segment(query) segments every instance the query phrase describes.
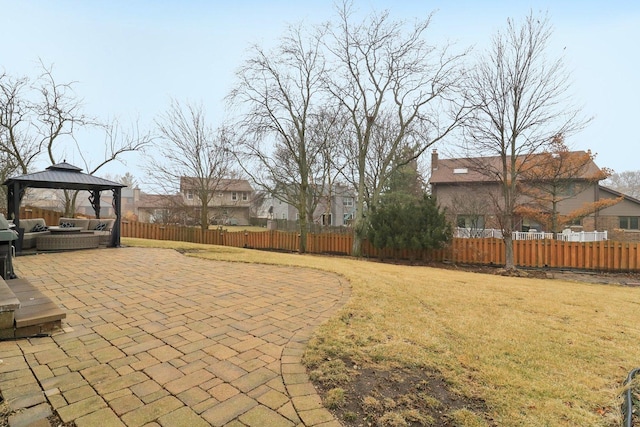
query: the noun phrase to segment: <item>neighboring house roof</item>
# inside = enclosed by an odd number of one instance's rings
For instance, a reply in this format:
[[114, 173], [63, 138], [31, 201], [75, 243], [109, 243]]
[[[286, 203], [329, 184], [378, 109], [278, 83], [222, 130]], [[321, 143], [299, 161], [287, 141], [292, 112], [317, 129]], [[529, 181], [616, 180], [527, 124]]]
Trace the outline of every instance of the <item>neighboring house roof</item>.
[[[432, 184], [455, 184], [489, 182], [499, 182], [491, 177], [489, 171], [502, 171], [501, 157], [495, 156], [472, 158], [463, 158], [439, 159], [437, 152], [432, 153], [432, 167], [431, 176], [429, 182]], [[601, 173], [600, 169], [592, 160], [580, 171], [582, 175], [574, 177], [576, 180], [589, 178]], [[528, 158], [525, 156], [519, 156], [518, 160], [523, 161], [536, 162], [536, 158], [542, 161], [547, 154], [533, 154]], [[581, 151], [568, 152], [568, 156], [584, 156], [587, 152]]]
[[[219, 180], [212, 180], [212, 186], [215, 191], [228, 191], [249, 192], [254, 191], [247, 179], [221, 179]], [[183, 177], [180, 178], [180, 188], [182, 192], [189, 189], [198, 188], [199, 184], [198, 183], [199, 179], [194, 177]]]
[[137, 203], [138, 208], [143, 209], [150, 209], [148, 208], [159, 209], [166, 208], [169, 206], [175, 205], [177, 206], [181, 204], [183, 200], [181, 196], [177, 195], [165, 195], [145, 194], [141, 194], [138, 202]]
[[608, 193], [616, 197], [623, 197], [624, 199], [636, 204], [640, 205], [640, 200], [610, 188], [600, 185], [599, 186], [599, 191]]

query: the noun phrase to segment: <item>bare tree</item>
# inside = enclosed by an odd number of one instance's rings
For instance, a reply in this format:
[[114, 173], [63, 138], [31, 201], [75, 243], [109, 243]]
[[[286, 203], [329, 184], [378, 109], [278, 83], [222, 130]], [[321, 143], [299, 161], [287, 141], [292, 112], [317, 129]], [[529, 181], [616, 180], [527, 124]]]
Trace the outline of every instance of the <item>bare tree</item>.
[[505, 244], [505, 269], [514, 269], [512, 233], [514, 229], [514, 215], [519, 203], [518, 180], [531, 164], [529, 160], [533, 154], [545, 150], [557, 135], [569, 136], [583, 127], [587, 122], [580, 117], [580, 110], [571, 106], [568, 99], [569, 79], [561, 58], [551, 60], [547, 58], [548, 43], [552, 33], [548, 18], [530, 15], [520, 24], [508, 19], [506, 31], [495, 34], [490, 49], [482, 55], [471, 70], [466, 91], [467, 101], [475, 108], [465, 124], [466, 149], [475, 156], [483, 155], [467, 166], [478, 171], [499, 184], [500, 192], [494, 203]]
[[[151, 140], [150, 134], [142, 135], [137, 129], [124, 135], [120, 135], [121, 129], [117, 122], [105, 125], [84, 113], [82, 103], [74, 91], [75, 82], [57, 83], [52, 72], [53, 67], [40, 62], [41, 74], [36, 78], [25, 77], [15, 78], [3, 73], [0, 77], [0, 152], [7, 156], [7, 162], [3, 165], [12, 169], [5, 171], [8, 176], [17, 173], [28, 174], [34, 161], [45, 155], [51, 164], [56, 164], [65, 159], [65, 149], [75, 146], [77, 153], [83, 158], [87, 172], [93, 174], [105, 165], [113, 161], [120, 160], [124, 153], [139, 150]], [[85, 156], [86, 150], [82, 142], [74, 139], [78, 127], [96, 126], [104, 128], [106, 136], [104, 158], [97, 166], [91, 168]], [[75, 213], [76, 191], [64, 191], [64, 215], [71, 216]]]
[[198, 221], [203, 231], [208, 228], [210, 217], [210, 206], [215, 194], [221, 190], [220, 185], [230, 172], [231, 166], [226, 134], [224, 128], [214, 131], [207, 122], [205, 112], [202, 106], [189, 103], [183, 105], [172, 99], [169, 109], [155, 120], [159, 133], [158, 143], [154, 147], [154, 152], [149, 155], [146, 171], [153, 185], [163, 193], [169, 195], [182, 192], [186, 199], [185, 204], [190, 206], [189, 199], [194, 199], [196, 203], [193, 207], [198, 214]]
[[640, 171], [625, 171], [618, 173], [612, 173], [603, 184], [608, 187], [619, 192], [637, 199], [640, 199]]
[[[390, 20], [388, 12], [373, 14], [361, 22], [353, 22], [352, 2], [344, 2], [339, 11], [339, 23], [330, 30], [331, 37], [325, 44], [332, 54], [334, 71], [327, 85], [334, 98], [344, 109], [350, 121], [350, 150], [353, 166], [351, 177], [357, 192], [355, 225], [354, 254], [360, 254], [361, 243], [367, 229], [366, 210], [375, 204], [386, 179], [392, 172], [393, 165], [399, 167], [417, 158], [428, 148], [453, 130], [464, 110], [453, 100], [461, 78], [459, 60], [464, 54], [451, 54], [449, 46], [438, 48], [428, 43], [425, 37], [432, 17], [416, 22], [410, 29], [407, 22]], [[402, 161], [391, 162], [403, 147], [407, 146], [409, 138], [413, 149], [406, 151], [412, 155]], [[376, 172], [368, 172], [369, 163], [374, 159], [378, 163]], [[368, 173], [378, 174], [374, 182], [367, 178]]]
[[134, 175], [129, 172], [126, 172], [125, 174], [116, 178], [117, 181], [127, 186], [128, 187], [133, 188], [138, 186], [138, 184], [137, 180]]
[[[118, 120], [114, 119], [108, 124], [100, 125], [104, 132], [104, 144], [103, 155], [98, 164], [91, 164], [85, 153], [86, 152], [78, 141], [76, 141], [77, 150], [85, 165], [85, 168], [91, 176], [96, 174], [106, 165], [116, 161], [124, 163], [123, 157], [126, 153], [142, 151], [146, 146], [152, 142], [154, 138], [149, 131], [142, 132], [137, 123], [132, 124], [129, 129], [124, 129]], [[64, 190], [64, 214], [71, 217], [75, 213], [78, 191]], [[51, 153], [51, 158], [55, 163], [55, 159]]]
[[227, 98], [231, 105], [246, 108], [238, 127], [244, 131], [236, 153], [242, 160], [243, 168], [260, 188], [298, 209], [300, 235], [299, 252], [305, 253], [308, 227], [317, 200], [317, 194], [322, 192], [323, 180], [317, 176], [323, 172], [320, 156], [325, 146], [319, 123], [327, 123], [321, 115], [327, 112], [321, 108], [323, 104], [322, 92], [325, 61], [321, 48], [320, 35], [305, 34], [300, 27], [289, 27], [279, 44], [273, 51], [266, 51], [258, 46], [253, 46], [250, 56], [237, 72], [239, 82]]
[[4, 172], [7, 176], [17, 173], [27, 173], [31, 164], [41, 152], [41, 142], [36, 136], [36, 130], [33, 124], [33, 110], [32, 105], [28, 100], [30, 88], [30, 79], [26, 77], [15, 78], [4, 73], [0, 77], [0, 150], [7, 159]]

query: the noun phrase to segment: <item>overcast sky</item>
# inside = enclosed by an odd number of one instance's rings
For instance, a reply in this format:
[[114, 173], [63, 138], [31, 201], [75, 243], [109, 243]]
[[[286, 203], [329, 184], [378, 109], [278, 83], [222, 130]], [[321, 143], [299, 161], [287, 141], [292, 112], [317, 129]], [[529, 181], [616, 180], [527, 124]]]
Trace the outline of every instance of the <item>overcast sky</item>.
[[[246, 56], [246, 48], [253, 43], [270, 46], [281, 36], [287, 23], [303, 22], [316, 24], [335, 16], [333, 2], [313, 0], [297, 1], [143, 1], [56, 1], [0, 0], [0, 67], [9, 74], [35, 76], [38, 72], [38, 57], [46, 64], [53, 64], [53, 73], [58, 83], [76, 81], [75, 92], [84, 100], [85, 112], [101, 118], [118, 117], [125, 124], [138, 118], [142, 128], [151, 128], [154, 117], [167, 109], [170, 100], [202, 102], [214, 128], [226, 118], [223, 99], [234, 83], [234, 72]], [[596, 164], [619, 171], [640, 169], [640, 137], [636, 128], [640, 117], [640, 80], [637, 75], [640, 68], [640, 1], [451, 1], [355, 0], [356, 7], [363, 13], [389, 9], [393, 18], [402, 19], [422, 18], [437, 10], [429, 34], [437, 41], [454, 40], [462, 47], [474, 45], [477, 51], [486, 47], [496, 30], [504, 28], [508, 17], [522, 19], [531, 11], [547, 11], [554, 29], [553, 52], [563, 53], [572, 78], [576, 104], [584, 106], [584, 114], [595, 118], [586, 129], [568, 141], [576, 149], [589, 149], [597, 153]], [[137, 156], [128, 156], [126, 165], [116, 164], [105, 169], [98, 175], [131, 173], [144, 182]], [[87, 154], [95, 150], [94, 165], [100, 160], [104, 139], [99, 133], [83, 133], [80, 140]], [[67, 160], [82, 167], [81, 161], [69, 152]]]

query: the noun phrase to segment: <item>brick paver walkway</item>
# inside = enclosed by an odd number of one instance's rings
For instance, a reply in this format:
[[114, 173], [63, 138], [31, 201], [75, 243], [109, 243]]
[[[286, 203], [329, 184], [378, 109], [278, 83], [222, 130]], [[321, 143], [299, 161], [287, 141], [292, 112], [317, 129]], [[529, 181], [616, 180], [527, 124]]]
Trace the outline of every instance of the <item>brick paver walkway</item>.
[[74, 421], [78, 427], [105, 426], [334, 426], [340, 425], [323, 407], [300, 362], [303, 349], [313, 330], [346, 302], [349, 294], [349, 285], [339, 276], [308, 269], [210, 261], [187, 257], [170, 250], [133, 248], [118, 248], [20, 257], [15, 262], [19, 276], [28, 279], [67, 311], [63, 332], [50, 337], [0, 342], [0, 389], [5, 399], [14, 409], [23, 408], [9, 419], [14, 427], [45, 418], [54, 408], [64, 422]]

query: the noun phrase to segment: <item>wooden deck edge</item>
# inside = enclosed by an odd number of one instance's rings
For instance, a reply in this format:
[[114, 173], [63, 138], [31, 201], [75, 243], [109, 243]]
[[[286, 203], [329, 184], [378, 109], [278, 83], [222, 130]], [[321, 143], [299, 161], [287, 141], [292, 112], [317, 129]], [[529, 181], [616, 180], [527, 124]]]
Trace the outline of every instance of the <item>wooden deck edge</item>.
[[5, 282], [8, 288], [15, 296], [19, 302], [18, 307], [13, 310], [13, 327], [9, 329], [3, 329], [0, 333], [0, 339], [34, 337], [32, 336], [49, 335], [57, 329], [61, 328], [61, 323], [62, 319], [66, 318], [66, 313], [48, 297], [41, 292], [26, 279], [12, 279]]
[[14, 311], [20, 307], [20, 302], [12, 290], [5, 281], [5, 280], [0, 277], [0, 312]]

